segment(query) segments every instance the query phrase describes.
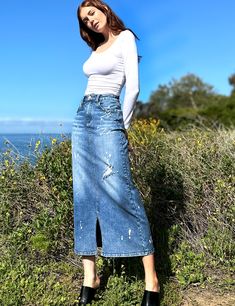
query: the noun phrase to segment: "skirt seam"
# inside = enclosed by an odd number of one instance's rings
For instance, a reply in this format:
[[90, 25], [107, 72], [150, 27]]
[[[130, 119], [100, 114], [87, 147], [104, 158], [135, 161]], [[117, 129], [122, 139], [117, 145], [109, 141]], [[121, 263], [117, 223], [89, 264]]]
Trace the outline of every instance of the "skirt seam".
[[[139, 217], [137, 211], [137, 209], [135, 201], [133, 200], [133, 196], [131, 191], [130, 180], [129, 182], [130, 177], [128, 178], [129, 177], [125, 174], [127, 174], [126, 163], [125, 165], [123, 161], [123, 168], [125, 171], [125, 173], [124, 174], [127, 179], [128, 177], [127, 182], [128, 191], [130, 196], [130, 200], [135, 211], [137, 218], [137, 224], [140, 234], [142, 246], [144, 247], [144, 241], [141, 228]], [[121, 154], [124, 155], [122, 150], [121, 148]], [[123, 156], [124, 158], [122, 159], [124, 162], [125, 157], [125, 156]], [[118, 134], [122, 137], [124, 135], [120, 134], [122, 135]], [[122, 142], [121, 145], [123, 145]], [[131, 169], [130, 170], [131, 172]]]

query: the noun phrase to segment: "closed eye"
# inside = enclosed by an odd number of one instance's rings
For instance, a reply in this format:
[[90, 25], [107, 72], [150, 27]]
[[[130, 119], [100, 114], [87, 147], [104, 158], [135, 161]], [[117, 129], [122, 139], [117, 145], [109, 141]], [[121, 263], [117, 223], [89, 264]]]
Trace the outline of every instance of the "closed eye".
[[[89, 10], [88, 15], [93, 16], [95, 13], [95, 11], [90, 11]], [[86, 16], [83, 20], [83, 21], [86, 25], [88, 21], [88, 19]]]

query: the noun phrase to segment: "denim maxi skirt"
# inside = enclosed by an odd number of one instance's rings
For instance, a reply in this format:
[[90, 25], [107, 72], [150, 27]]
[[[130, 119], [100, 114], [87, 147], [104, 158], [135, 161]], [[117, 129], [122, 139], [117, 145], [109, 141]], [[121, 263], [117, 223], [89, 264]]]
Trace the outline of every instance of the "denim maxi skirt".
[[102, 243], [102, 249], [101, 256], [108, 257], [121, 257], [142, 256], [150, 254], [154, 252], [154, 248], [149, 224], [141, 197], [138, 190], [133, 182], [131, 172], [128, 151], [128, 142], [125, 132], [123, 120], [123, 115], [120, 102], [118, 97], [112, 94], [91, 94], [84, 97], [78, 107], [76, 115], [73, 122], [72, 133], [72, 160], [73, 182], [74, 220], [74, 253], [80, 255], [97, 255], [97, 221], [100, 228]]

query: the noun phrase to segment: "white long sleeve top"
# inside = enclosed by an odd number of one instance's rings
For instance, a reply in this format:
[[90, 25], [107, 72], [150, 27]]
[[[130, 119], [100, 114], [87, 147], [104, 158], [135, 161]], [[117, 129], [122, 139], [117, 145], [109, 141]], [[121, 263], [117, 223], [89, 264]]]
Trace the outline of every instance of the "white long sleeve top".
[[123, 104], [123, 119], [125, 128], [128, 129], [130, 125], [137, 98], [139, 93], [138, 57], [135, 37], [132, 32], [128, 30], [123, 30], [118, 36], [112, 44], [112, 45], [102, 52], [97, 52], [93, 51], [87, 61], [83, 65], [83, 70], [88, 79], [87, 87], [85, 91], [85, 95], [94, 93], [97, 94], [106, 94], [110, 93], [119, 96], [125, 84], [125, 92]]

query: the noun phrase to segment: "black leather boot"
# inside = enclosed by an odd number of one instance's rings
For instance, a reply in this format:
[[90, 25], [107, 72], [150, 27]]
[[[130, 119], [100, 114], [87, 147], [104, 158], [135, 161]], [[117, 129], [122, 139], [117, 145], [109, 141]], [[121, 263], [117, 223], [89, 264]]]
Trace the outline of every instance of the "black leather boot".
[[96, 289], [91, 287], [83, 286], [82, 285], [81, 290], [79, 298], [79, 302], [78, 306], [81, 306], [89, 304], [94, 300], [95, 292], [96, 294]]
[[144, 293], [143, 299], [141, 305], [142, 306], [160, 306], [160, 293], [158, 292], [151, 291], [145, 290]]

